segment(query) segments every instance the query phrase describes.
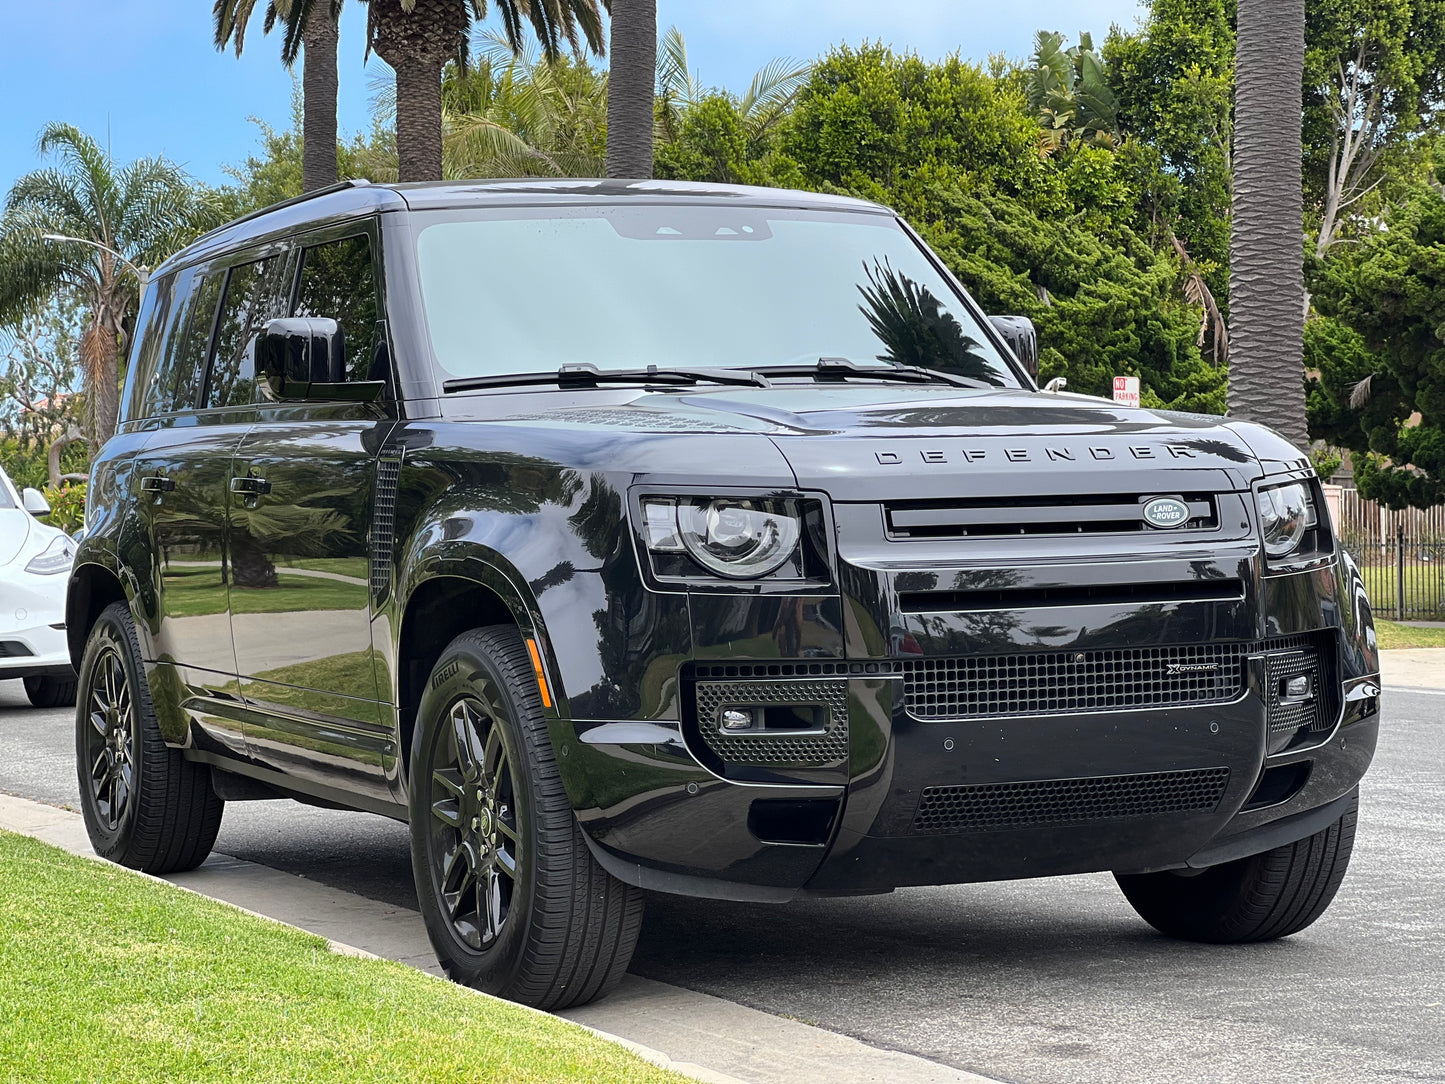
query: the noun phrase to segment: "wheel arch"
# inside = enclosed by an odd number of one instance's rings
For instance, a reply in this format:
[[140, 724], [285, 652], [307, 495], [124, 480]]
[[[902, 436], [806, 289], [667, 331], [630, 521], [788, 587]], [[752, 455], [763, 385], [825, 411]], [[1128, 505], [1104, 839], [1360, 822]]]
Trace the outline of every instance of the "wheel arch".
[[78, 672], [91, 628], [105, 608], [116, 602], [130, 603], [132, 597], [126, 590], [120, 577], [114, 569], [98, 562], [87, 562], [73, 568], [67, 587], [65, 611], [67, 646], [73, 668]]
[[526, 581], [500, 555], [475, 553], [457, 557], [433, 559], [420, 564], [406, 582], [399, 603], [400, 622], [397, 636], [396, 677], [400, 752], [404, 771], [408, 770], [417, 711], [427, 681], [441, 653], [456, 636], [469, 629], [502, 624], [514, 625], [523, 637], [536, 643], [553, 712], [564, 702], [552, 647], [535, 600], [525, 586]]

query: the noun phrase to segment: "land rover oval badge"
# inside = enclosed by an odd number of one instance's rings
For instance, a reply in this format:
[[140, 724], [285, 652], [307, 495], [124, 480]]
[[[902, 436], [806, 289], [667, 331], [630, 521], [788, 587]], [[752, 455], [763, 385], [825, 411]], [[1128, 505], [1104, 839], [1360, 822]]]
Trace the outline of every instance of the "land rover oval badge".
[[1170, 497], [1158, 497], [1147, 502], [1142, 509], [1143, 518], [1150, 526], [1160, 529], [1172, 529], [1181, 527], [1187, 523], [1189, 518], [1189, 507], [1184, 501]]

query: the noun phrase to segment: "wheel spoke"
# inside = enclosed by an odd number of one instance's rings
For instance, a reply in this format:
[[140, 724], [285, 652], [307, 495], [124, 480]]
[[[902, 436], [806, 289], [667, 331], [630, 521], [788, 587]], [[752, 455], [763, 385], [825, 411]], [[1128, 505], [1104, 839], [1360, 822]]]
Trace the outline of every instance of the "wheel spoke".
[[455, 894], [455, 901], [450, 908], [450, 919], [456, 924], [463, 914], [463, 907], [467, 903], [469, 894], [474, 895], [477, 878], [475, 876], [473, 870], [469, 867], [466, 874], [458, 888]]
[[92, 781], [99, 786], [109, 779], [110, 774], [109, 757], [109, 750], [102, 748], [92, 765], [91, 774]]
[[435, 818], [453, 829], [460, 830], [462, 821], [460, 811], [455, 802], [445, 799], [432, 803], [432, 813]]
[[483, 758], [483, 770], [489, 781], [494, 782], [499, 778], [498, 767], [500, 761], [505, 758], [500, 733], [500, 723], [494, 718], [491, 723], [484, 747]]
[[105, 710], [102, 707], [101, 710], [91, 712], [89, 718], [92, 727], [98, 734], [102, 738], [108, 736], [108, 727]]
[[479, 910], [483, 910], [484, 916], [485, 940], [494, 940], [499, 932], [501, 924], [501, 896], [499, 879], [495, 868], [488, 868], [484, 882], [479, 888]]
[[464, 779], [470, 782], [476, 779], [481, 770], [481, 758], [477, 745], [477, 736], [473, 720], [473, 713], [466, 701], [460, 701], [453, 708], [451, 718], [459, 765]]
[[498, 849], [496, 857], [497, 863], [503, 872], [515, 883], [517, 868], [516, 860], [513, 854], [506, 850]]
[[438, 769], [433, 772], [433, 781], [446, 791], [451, 798], [460, 801], [464, 796], [464, 786], [453, 777], [456, 773], [454, 769]]
[[510, 824], [499, 815], [495, 821], [496, 826], [498, 830], [503, 836], [514, 844], [519, 843], [519, 835], [515, 827]]

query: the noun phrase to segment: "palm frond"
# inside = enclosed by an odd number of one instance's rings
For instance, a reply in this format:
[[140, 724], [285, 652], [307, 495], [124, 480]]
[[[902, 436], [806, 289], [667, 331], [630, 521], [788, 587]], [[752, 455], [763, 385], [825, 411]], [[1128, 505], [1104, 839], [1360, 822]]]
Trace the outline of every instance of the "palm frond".
[[800, 64], [791, 58], [778, 58], [771, 61], [756, 73], [739, 105], [739, 112], [754, 137], [761, 134], [787, 111], [812, 73], [812, 64]]

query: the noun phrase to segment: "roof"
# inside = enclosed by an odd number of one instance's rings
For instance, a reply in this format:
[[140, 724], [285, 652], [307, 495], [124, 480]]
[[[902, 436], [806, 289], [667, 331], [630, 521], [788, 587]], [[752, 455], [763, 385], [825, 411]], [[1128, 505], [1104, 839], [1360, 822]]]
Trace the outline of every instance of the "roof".
[[360, 180], [348, 181], [263, 208], [210, 231], [168, 259], [152, 273], [153, 280], [180, 266], [268, 235], [325, 224], [327, 220], [390, 211], [486, 206], [564, 205], [591, 202], [619, 202], [632, 200], [692, 202], [718, 200], [741, 206], [771, 207], [892, 213], [879, 204], [850, 197], [788, 189], [663, 180], [557, 179], [514, 179], [375, 184]]

